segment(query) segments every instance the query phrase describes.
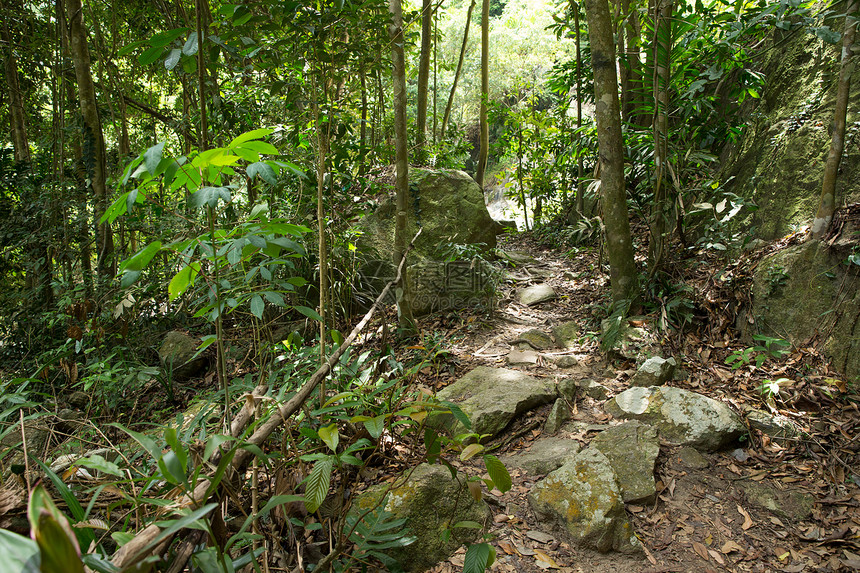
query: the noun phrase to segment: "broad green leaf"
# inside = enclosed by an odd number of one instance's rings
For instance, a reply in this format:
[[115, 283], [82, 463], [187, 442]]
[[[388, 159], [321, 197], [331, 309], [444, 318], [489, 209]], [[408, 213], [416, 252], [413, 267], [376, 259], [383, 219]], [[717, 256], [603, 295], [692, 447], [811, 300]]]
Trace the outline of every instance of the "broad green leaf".
[[275, 146], [265, 141], [249, 141], [242, 144], [241, 145], [242, 148], [251, 150], [262, 154], [277, 155], [280, 153]]
[[198, 34], [196, 31], [192, 31], [189, 35], [182, 49], [182, 53], [187, 56], [192, 56], [196, 54], [198, 50]]
[[250, 309], [252, 314], [260, 320], [262, 320], [265, 304], [262, 298], [258, 293], [252, 296], [250, 303]]
[[302, 306], [295, 306], [294, 308], [302, 314], [314, 320], [322, 321], [322, 317], [314, 310], [308, 307]]
[[171, 49], [171, 51], [165, 61], [165, 68], [168, 70], [173, 70], [178, 63], [182, 54], [182, 50], [178, 48]]
[[271, 134], [275, 130], [268, 128], [262, 128], [250, 131], [249, 131], [239, 135], [232, 140], [228, 146], [228, 147], [233, 148], [248, 141], [260, 139]]
[[323, 442], [334, 452], [336, 453], [339, 442], [339, 434], [336, 422], [320, 428], [318, 433]]
[[476, 443], [472, 443], [465, 447], [462, 451], [459, 457], [461, 461], [465, 461], [473, 457], [485, 449], [483, 445]]
[[201, 266], [199, 262], [194, 262], [182, 268], [171, 280], [168, 286], [169, 298], [172, 301], [185, 292], [189, 286], [193, 285]]
[[92, 456], [78, 460], [75, 464], [82, 466], [111, 475], [119, 477], [125, 476], [118, 465], [105, 459], [101, 455], [94, 454]]
[[495, 549], [488, 543], [472, 544], [468, 548], [464, 560], [463, 573], [484, 573], [492, 564], [495, 560]]
[[275, 305], [279, 307], [285, 307], [286, 303], [283, 297], [280, 293], [272, 291], [264, 291], [263, 294], [270, 303]]
[[443, 401], [445, 400], [439, 402], [449, 409], [454, 417], [458, 421], [467, 429], [471, 429], [471, 422], [466, 414], [462, 410], [459, 406], [449, 401]]
[[145, 247], [136, 254], [122, 263], [119, 270], [122, 271], [142, 271], [149, 263], [156, 254], [160, 251], [162, 245], [160, 241], [155, 241]]
[[214, 166], [221, 167], [229, 165], [235, 165], [241, 158], [236, 155], [232, 155], [227, 154], [223, 155], [218, 155], [214, 157], [210, 160], [209, 164]]
[[262, 213], [267, 213], [269, 210], [269, 206], [267, 202], [263, 202], [254, 206], [250, 214], [249, 219], [253, 219]]
[[316, 462], [310, 474], [306, 480], [305, 505], [308, 512], [313, 513], [319, 508], [328, 493], [333, 462], [331, 458], [327, 458]]
[[199, 189], [189, 197], [189, 201], [192, 208], [197, 209], [206, 206], [215, 209], [217, 206], [219, 198], [225, 202], [231, 201], [231, 195], [229, 189], [225, 187], [211, 187], [207, 186]]
[[107, 222], [112, 223], [121, 215], [125, 214], [128, 210], [127, 201], [130, 191], [122, 195], [108, 207], [98, 222], [102, 223]]
[[149, 65], [156, 61], [160, 57], [164, 50], [163, 46], [153, 46], [144, 51], [138, 58], [139, 65], [145, 66]]
[[164, 47], [171, 43], [178, 38], [188, 32], [189, 28], [179, 28], [171, 30], [165, 31], [154, 35], [148, 42], [151, 46]]
[[495, 486], [500, 492], [504, 493], [510, 490], [512, 486], [512, 482], [510, 474], [504, 465], [496, 456], [486, 453], [483, 457], [488, 473]]
[[137, 48], [145, 44], [147, 44], [147, 40], [139, 40], [126, 45], [119, 50], [118, 49], [117, 55], [120, 57], [124, 57]]
[[39, 485], [32, 491], [28, 505], [28, 516], [31, 526], [31, 535], [38, 545], [41, 553], [41, 571], [48, 573], [78, 573], [83, 573], [84, 569], [80, 559], [80, 550], [77, 539], [67, 519], [59, 510], [53, 502], [43, 486]]
[[158, 460], [161, 454], [161, 448], [153, 439], [146, 435], [129, 429], [118, 423], [112, 423], [108, 425], [111, 425], [121, 430], [130, 436], [142, 446], [150, 455], [154, 460]]
[[3, 566], [6, 571], [21, 573], [40, 573], [40, 566], [41, 558], [38, 546], [35, 541], [4, 529], [0, 529], [0, 555], [3, 555]]
[[277, 177], [275, 172], [270, 165], [263, 162], [256, 162], [247, 166], [246, 172], [249, 178], [253, 179], [254, 177], [258, 176], [269, 184], [276, 185], [277, 183]]
[[287, 223], [269, 223], [268, 228], [272, 232], [284, 235], [289, 234], [297, 237], [301, 237], [306, 233], [311, 232], [310, 228], [304, 226]]
[[146, 150], [143, 155], [144, 161], [147, 171], [152, 174], [156, 174], [157, 169], [162, 159], [165, 142], [160, 142]]
[[378, 440], [382, 434], [385, 428], [385, 415], [381, 415], [364, 421], [364, 425], [368, 432], [373, 438]]

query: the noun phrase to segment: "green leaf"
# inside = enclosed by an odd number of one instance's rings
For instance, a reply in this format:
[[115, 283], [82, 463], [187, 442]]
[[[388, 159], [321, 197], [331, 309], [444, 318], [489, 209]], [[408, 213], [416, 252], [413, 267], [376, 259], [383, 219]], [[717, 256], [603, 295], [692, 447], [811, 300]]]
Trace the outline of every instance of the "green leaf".
[[178, 48], [173, 48], [165, 61], [165, 68], [168, 70], [173, 70], [178, 63], [182, 54], [182, 50]]
[[275, 172], [270, 165], [263, 162], [256, 162], [247, 166], [246, 172], [248, 177], [252, 179], [257, 176], [258, 176], [269, 184], [276, 185], [277, 183], [277, 177]]
[[35, 541], [4, 529], [0, 529], [0, 555], [3, 555], [3, 566], [5, 571], [20, 573], [40, 573], [40, 566], [41, 558], [38, 546]]
[[294, 308], [302, 314], [314, 320], [322, 321], [322, 317], [314, 310], [308, 307], [302, 306], [295, 306]]
[[161, 55], [164, 51], [163, 46], [153, 46], [144, 51], [138, 58], [139, 64], [143, 66], [147, 66], [151, 64], [157, 60]]
[[310, 474], [306, 480], [305, 503], [306, 508], [309, 513], [315, 512], [320, 506], [324, 500], [329, 490], [331, 473], [333, 466], [333, 462], [331, 458], [327, 458], [316, 462]]
[[125, 476], [118, 465], [105, 459], [99, 455], [95, 454], [89, 457], [80, 459], [75, 464], [93, 469], [100, 472], [119, 477]]
[[139, 40], [126, 45], [119, 49], [117, 53], [118, 57], [124, 57], [137, 48], [147, 43], [146, 40]]
[[242, 148], [251, 150], [261, 154], [278, 155], [279, 152], [275, 146], [265, 141], [248, 141], [241, 145]]
[[80, 550], [77, 539], [67, 519], [59, 510], [53, 502], [43, 486], [39, 485], [32, 491], [28, 505], [28, 515], [31, 526], [31, 535], [39, 547], [41, 554], [41, 571], [48, 573], [83, 573], [84, 569], [80, 557]]
[[463, 573], [483, 573], [495, 561], [495, 550], [489, 543], [481, 543], [468, 546], [464, 560]]
[[459, 406], [449, 401], [442, 400], [440, 403], [449, 409], [454, 417], [458, 421], [467, 429], [471, 429], [471, 422], [467, 415], [465, 414]]
[[265, 304], [262, 298], [259, 294], [254, 294], [251, 299], [250, 304], [251, 313], [260, 320], [262, 320]]
[[269, 128], [261, 128], [255, 130], [249, 131], [239, 135], [232, 140], [228, 146], [228, 147], [233, 148], [245, 142], [262, 138], [267, 136], [274, 132], [274, 130]]
[[225, 203], [231, 201], [231, 195], [229, 189], [225, 187], [211, 187], [207, 186], [199, 189], [189, 197], [190, 206], [194, 209], [198, 209], [204, 206], [207, 206], [213, 209], [217, 207], [218, 201], [221, 198]]
[[192, 56], [196, 54], [198, 50], [198, 34], [195, 30], [189, 34], [188, 38], [182, 48], [182, 53], [187, 56]]
[[149, 45], [156, 47], [164, 47], [171, 43], [184, 34], [188, 32], [189, 28], [177, 28], [175, 29], [161, 32], [153, 36], [149, 41]]
[[336, 422], [320, 428], [318, 433], [323, 442], [329, 447], [329, 449], [336, 453], [339, 442], [339, 434]]
[[479, 453], [485, 449], [483, 445], [476, 443], [472, 443], [465, 447], [462, 451], [459, 457], [461, 461], [466, 461]]
[[510, 474], [504, 465], [496, 456], [486, 453], [483, 457], [485, 465], [489, 475], [495, 486], [500, 492], [504, 493], [510, 490], [512, 486], [512, 482]]
[[189, 286], [193, 285], [196, 277], [199, 272], [201, 265], [199, 262], [194, 262], [182, 268], [171, 280], [168, 286], [169, 299], [172, 301], [185, 292]]
[[269, 209], [268, 202], [263, 202], [254, 206], [250, 214], [249, 219], [253, 219], [262, 213], [268, 213]]
[[162, 246], [161, 241], [155, 241], [145, 247], [136, 254], [122, 263], [119, 270], [121, 271], [134, 271], [139, 272], [143, 270], [160, 250]]
[[146, 150], [143, 155], [145, 165], [148, 172], [155, 175], [162, 158], [165, 142], [160, 142]]
[[380, 415], [365, 421], [364, 420], [364, 425], [368, 432], [373, 438], [378, 440], [382, 434], [385, 428], [385, 415]]

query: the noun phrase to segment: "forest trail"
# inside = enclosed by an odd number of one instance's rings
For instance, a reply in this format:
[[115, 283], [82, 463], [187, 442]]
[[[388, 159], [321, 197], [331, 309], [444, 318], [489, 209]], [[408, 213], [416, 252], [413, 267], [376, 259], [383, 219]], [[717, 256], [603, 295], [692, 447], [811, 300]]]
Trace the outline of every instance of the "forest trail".
[[[648, 572], [693, 571], [840, 571], [860, 568], [858, 536], [860, 495], [850, 464], [857, 449], [855, 428], [860, 418], [853, 404], [830, 401], [811, 416], [781, 403], [779, 411], [790, 415], [807, 431], [800, 440], [773, 440], [758, 431], [726, 451], [690, 456], [689, 451], [662, 442], [655, 473], [658, 496], [653, 506], [626, 505], [628, 519], [645, 549], [641, 556], [594, 552], [569, 545], [549, 524], [539, 522], [530, 508], [526, 495], [543, 474], [533, 475], [508, 466], [513, 479], [513, 489], [503, 494], [495, 490], [487, 497], [495, 517], [489, 532], [498, 557], [492, 571]], [[519, 236], [499, 245], [521, 262], [508, 267], [493, 318], [481, 328], [475, 326], [476, 317], [458, 319], [459, 327], [451, 328], [443, 345], [451, 354], [449, 371], [437, 372], [433, 383], [422, 382], [438, 390], [478, 366], [516, 368], [536, 378], [594, 380], [606, 388], [610, 397], [625, 389], [636, 367], [635, 361], [602, 353], [598, 343], [599, 319], [594, 310], [608, 291], [608, 279], [597, 269], [598, 252], [586, 249], [566, 259]], [[721, 358], [730, 351], [726, 339], [711, 341], [700, 338], [707, 329], [693, 322], [680, 342], [675, 332], [662, 336], [645, 319], [635, 324], [644, 327], [662, 347], [662, 357], [676, 356], [681, 374], [668, 384], [692, 390], [727, 403], [741, 414], [751, 406], [764, 409], [762, 393], [751, 387], [749, 370], [730, 371]], [[549, 332], [552, 325], [575, 320], [580, 326], [579, 344], [567, 351], [548, 351], [576, 357], [576, 365], [562, 369], [542, 356], [535, 364], [508, 365], [508, 356], [522, 333], [532, 328]], [[548, 434], [544, 429], [551, 403], [519, 417], [487, 447], [500, 458], [527, 451]], [[603, 410], [605, 401], [579, 395], [571, 406], [572, 419], [553, 437], [578, 441], [584, 448], [603, 428], [618, 422]], [[517, 290], [533, 284], [549, 284], [557, 293], [557, 299], [528, 307], [517, 302]], [[435, 573], [461, 571], [464, 549], [431, 570]], [[483, 463], [453, 464], [471, 475], [484, 475]], [[445, 328], [445, 314], [428, 318], [438, 328]], [[790, 366], [781, 365], [782, 375], [791, 376]], [[841, 464], [832, 465], [841, 448]]]

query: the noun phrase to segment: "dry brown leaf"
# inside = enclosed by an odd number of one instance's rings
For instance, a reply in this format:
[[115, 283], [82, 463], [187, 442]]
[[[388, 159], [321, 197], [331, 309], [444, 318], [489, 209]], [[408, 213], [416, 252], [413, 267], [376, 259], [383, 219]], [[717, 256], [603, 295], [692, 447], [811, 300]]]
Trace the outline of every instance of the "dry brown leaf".
[[745, 553], [744, 548], [732, 540], [729, 540], [724, 543], [720, 549], [723, 554], [729, 554], [733, 552]]
[[498, 545], [506, 554], [511, 555], [519, 555], [519, 553], [514, 545], [508, 541], [502, 540], [498, 541]]
[[721, 565], [725, 565], [725, 561], [721, 554], [713, 549], [708, 549], [708, 553], [717, 563]]
[[740, 514], [744, 517], [744, 521], [741, 527], [745, 531], [751, 528], [754, 524], [754, 523], [750, 515], [741, 505], [737, 505], [737, 509]]
[[535, 562], [538, 567], [542, 569], [560, 569], [559, 565], [547, 554], [541, 550], [535, 549]]
[[700, 557], [706, 561], [710, 560], [709, 554], [706, 546], [699, 542], [693, 540], [692, 545], [694, 550]]

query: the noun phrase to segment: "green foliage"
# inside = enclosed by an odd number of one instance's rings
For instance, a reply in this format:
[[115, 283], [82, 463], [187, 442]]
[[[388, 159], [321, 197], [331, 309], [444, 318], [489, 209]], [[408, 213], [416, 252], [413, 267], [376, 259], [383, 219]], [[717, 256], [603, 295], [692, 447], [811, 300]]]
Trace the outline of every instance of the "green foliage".
[[787, 341], [779, 338], [771, 337], [764, 335], [753, 335], [753, 339], [760, 344], [742, 349], [735, 350], [726, 358], [725, 363], [731, 366], [733, 370], [755, 363], [755, 367], [760, 367], [769, 359], [779, 359], [790, 353], [791, 344]]

